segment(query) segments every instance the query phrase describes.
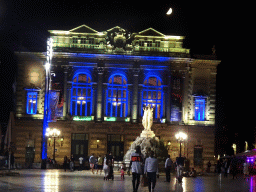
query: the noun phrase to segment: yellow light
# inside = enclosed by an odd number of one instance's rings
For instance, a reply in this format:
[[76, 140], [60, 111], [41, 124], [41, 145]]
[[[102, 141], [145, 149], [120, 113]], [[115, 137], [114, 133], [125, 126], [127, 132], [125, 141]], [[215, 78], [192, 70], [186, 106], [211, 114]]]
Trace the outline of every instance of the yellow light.
[[30, 75], [30, 80], [33, 82], [37, 82], [39, 77], [39, 74], [36, 72], [32, 72]]
[[168, 12], [165, 14], [170, 15], [171, 15], [172, 11], [172, 8], [169, 8]]
[[186, 140], [187, 138], [187, 134], [183, 133], [184, 132], [180, 132], [175, 135], [175, 136], [177, 140]]
[[45, 65], [45, 69], [48, 70], [50, 69], [50, 63], [47, 62]]

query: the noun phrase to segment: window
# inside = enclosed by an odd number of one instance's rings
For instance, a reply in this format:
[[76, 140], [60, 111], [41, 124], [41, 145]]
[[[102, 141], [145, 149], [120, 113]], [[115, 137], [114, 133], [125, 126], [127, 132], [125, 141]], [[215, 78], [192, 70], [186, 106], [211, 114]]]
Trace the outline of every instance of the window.
[[89, 38], [89, 44], [94, 44], [94, 38]]
[[139, 46], [144, 46], [144, 41], [139, 41]]
[[197, 96], [199, 97], [195, 97], [195, 120], [198, 121], [204, 121], [205, 119], [205, 98], [201, 96]]
[[159, 119], [162, 118], [163, 110], [163, 106], [162, 108], [163, 102], [163, 90], [162, 86], [161, 81], [158, 77], [150, 76], [152, 77], [149, 77], [144, 80], [142, 94], [142, 104], [141, 113], [143, 116], [143, 107], [150, 105], [153, 107], [154, 107], [153, 114], [155, 119]]
[[86, 38], [81, 38], [81, 44], [86, 44]]
[[76, 44], [78, 43], [78, 38], [74, 37], [73, 38], [73, 43]]
[[155, 43], [155, 47], [160, 47], [160, 41], [156, 41]]
[[145, 41], [146, 44], [147, 42], [147, 47], [152, 47], [152, 41]]
[[28, 91], [27, 94], [27, 114], [36, 114], [37, 112], [37, 96], [38, 92], [34, 91]]
[[106, 94], [106, 102], [107, 100], [106, 107], [106, 116], [115, 117], [126, 117], [128, 112], [128, 90], [127, 81], [125, 77], [121, 75], [114, 75], [110, 77]]
[[75, 116], [91, 116], [92, 112], [92, 99], [93, 93], [91, 81], [91, 77], [88, 75], [79, 73], [74, 76], [72, 84], [71, 97], [71, 114]]

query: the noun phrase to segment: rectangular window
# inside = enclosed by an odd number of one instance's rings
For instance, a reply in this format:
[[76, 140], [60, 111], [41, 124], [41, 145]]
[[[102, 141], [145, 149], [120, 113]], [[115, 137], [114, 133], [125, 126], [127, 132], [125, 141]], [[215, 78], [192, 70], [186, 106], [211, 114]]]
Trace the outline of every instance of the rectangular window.
[[144, 41], [139, 41], [139, 46], [144, 46]]
[[32, 91], [28, 91], [27, 94], [27, 114], [36, 114], [37, 112], [37, 95], [38, 93], [33, 91], [32, 93]]
[[145, 41], [146, 44], [147, 42], [147, 47], [152, 47], [152, 41]]
[[74, 37], [73, 38], [73, 43], [76, 44], [78, 43], [78, 38]]
[[86, 38], [81, 38], [81, 44], [86, 44]]
[[196, 97], [195, 100], [195, 120], [198, 121], [204, 121], [205, 119], [205, 99], [201, 97]]
[[89, 44], [94, 44], [94, 38], [89, 38]]

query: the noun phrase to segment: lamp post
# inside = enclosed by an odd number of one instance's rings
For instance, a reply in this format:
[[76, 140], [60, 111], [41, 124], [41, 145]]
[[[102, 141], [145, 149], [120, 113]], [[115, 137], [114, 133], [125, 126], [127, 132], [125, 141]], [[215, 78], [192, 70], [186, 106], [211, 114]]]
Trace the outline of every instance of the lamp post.
[[187, 139], [187, 134], [183, 133], [184, 132], [180, 132], [175, 135], [176, 139], [180, 142], [180, 158], [181, 156], [181, 143]]
[[53, 160], [55, 160], [55, 141], [56, 137], [59, 137], [60, 135], [60, 131], [58, 129], [54, 128], [53, 129], [47, 128], [46, 131], [46, 137], [51, 138], [55, 139], [54, 140], [54, 145], [53, 156]]
[[236, 145], [237, 144], [233, 143], [232, 147], [234, 151], [234, 155], [236, 155]]

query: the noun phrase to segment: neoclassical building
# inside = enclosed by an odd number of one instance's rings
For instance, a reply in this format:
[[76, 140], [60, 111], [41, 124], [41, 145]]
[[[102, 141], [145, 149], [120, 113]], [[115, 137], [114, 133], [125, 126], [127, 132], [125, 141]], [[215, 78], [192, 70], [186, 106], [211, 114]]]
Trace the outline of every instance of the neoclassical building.
[[90, 153], [103, 154], [112, 151], [117, 160], [121, 160], [131, 144], [140, 134], [143, 129], [141, 122], [143, 114], [143, 106], [149, 105], [154, 108], [154, 123], [152, 129], [158, 138], [163, 139], [173, 160], [179, 155], [180, 146], [175, 137], [176, 132], [182, 131], [188, 135], [188, 139], [182, 144], [182, 156], [189, 158], [191, 167], [199, 167], [214, 159], [214, 142], [217, 65], [221, 62], [216, 59], [216, 54], [191, 56], [189, 49], [183, 48], [183, 36], [166, 35], [151, 28], [135, 33], [131, 33], [118, 26], [102, 32], [97, 31], [85, 25], [67, 31], [61, 30], [49, 30], [52, 41], [49, 45], [48, 52], [16, 52], [18, 67], [16, 99], [16, 108], [15, 123], [12, 129], [12, 140], [16, 149], [15, 153], [16, 161], [22, 164], [30, 161], [40, 163], [44, 155], [53, 158], [53, 139], [43, 136], [47, 127], [60, 129], [61, 135], [55, 140], [55, 155], [57, 162], [62, 162], [65, 155], [69, 157], [72, 153], [77, 160], [81, 156], [87, 157]]

